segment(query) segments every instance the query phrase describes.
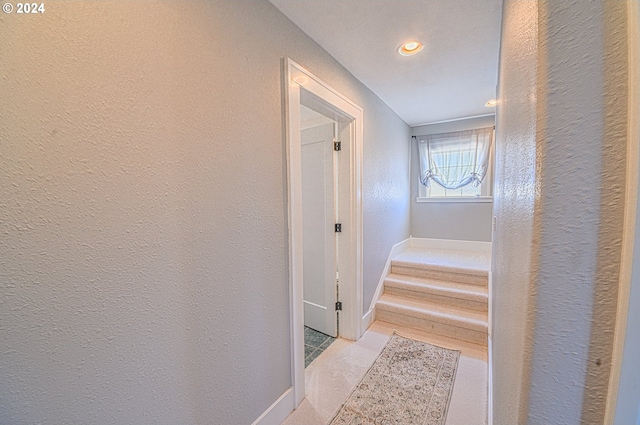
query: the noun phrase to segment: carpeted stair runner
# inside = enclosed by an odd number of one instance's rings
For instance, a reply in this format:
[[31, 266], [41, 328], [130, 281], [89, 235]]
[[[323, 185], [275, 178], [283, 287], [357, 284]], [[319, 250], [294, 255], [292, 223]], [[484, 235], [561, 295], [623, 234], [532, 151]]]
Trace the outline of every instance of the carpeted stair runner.
[[411, 248], [392, 260], [391, 272], [384, 282], [384, 292], [376, 304], [376, 320], [387, 322], [486, 346], [488, 337], [488, 275], [490, 267], [490, 259], [487, 254], [459, 251], [431, 250]]

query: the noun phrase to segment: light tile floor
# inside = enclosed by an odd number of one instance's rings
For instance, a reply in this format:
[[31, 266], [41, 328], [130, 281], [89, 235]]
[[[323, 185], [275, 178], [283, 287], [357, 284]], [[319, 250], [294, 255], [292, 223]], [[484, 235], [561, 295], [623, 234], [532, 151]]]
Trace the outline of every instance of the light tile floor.
[[394, 329], [401, 335], [448, 348], [461, 350], [461, 354], [446, 422], [446, 425], [487, 425], [487, 351], [485, 347], [376, 321], [356, 343], [339, 338], [333, 343], [308, 366], [305, 371], [306, 386], [306, 397], [297, 409], [281, 425], [327, 425], [385, 346]]

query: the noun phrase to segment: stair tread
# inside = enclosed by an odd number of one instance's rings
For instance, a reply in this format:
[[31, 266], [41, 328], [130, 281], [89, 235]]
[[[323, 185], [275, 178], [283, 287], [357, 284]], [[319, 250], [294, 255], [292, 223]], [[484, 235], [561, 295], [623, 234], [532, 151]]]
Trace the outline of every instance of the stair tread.
[[487, 276], [491, 268], [491, 258], [490, 254], [482, 252], [443, 250], [416, 248], [409, 248], [392, 259], [392, 265], [429, 269], [434, 269], [464, 273], [482, 276]]
[[418, 269], [432, 270], [455, 273], [486, 277], [488, 276], [488, 270], [458, 266], [460, 267], [444, 264], [440, 264], [433, 262], [423, 262], [411, 261], [397, 260], [393, 259], [391, 263], [392, 266], [400, 267], [406, 267]]
[[422, 277], [392, 273], [387, 276], [385, 280], [385, 287], [389, 281], [394, 286], [406, 285], [411, 286], [415, 286], [426, 289], [434, 289], [439, 292], [466, 293], [488, 297], [488, 292], [487, 287], [479, 285], [473, 284], [439, 280]]
[[487, 328], [488, 321], [487, 316], [487, 312], [481, 312], [458, 308], [451, 306], [446, 306], [441, 304], [423, 300], [417, 300], [402, 296], [385, 293], [380, 298], [377, 303], [376, 307], [385, 305], [410, 311], [419, 314], [425, 314], [440, 317], [459, 322], [465, 323], [474, 327]]

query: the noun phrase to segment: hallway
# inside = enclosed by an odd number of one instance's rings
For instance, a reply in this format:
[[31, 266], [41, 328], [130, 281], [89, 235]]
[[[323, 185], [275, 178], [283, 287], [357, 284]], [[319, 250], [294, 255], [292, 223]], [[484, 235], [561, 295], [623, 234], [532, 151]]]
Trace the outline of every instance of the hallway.
[[[579, 424], [640, 425], [640, 1], [296, 0], [49, 1], [33, 13], [18, 12], [18, 3], [4, 0], [0, 38], [0, 424], [281, 425], [327, 424], [382, 349], [395, 327], [406, 336], [462, 350], [446, 425]], [[303, 268], [294, 256], [304, 252], [296, 206], [302, 197], [300, 181], [289, 182], [290, 170], [301, 168], [301, 145], [293, 144], [291, 134], [300, 132], [300, 101], [321, 110], [320, 97], [306, 88], [316, 84], [326, 93], [332, 91], [353, 113], [329, 108], [333, 119], [341, 118], [350, 124], [333, 142], [334, 156], [356, 155], [337, 170], [348, 173], [349, 188], [328, 226], [350, 250], [338, 249], [341, 334], [360, 341], [338, 339], [312, 361], [305, 373]], [[463, 346], [373, 319], [393, 319], [380, 315], [375, 297], [383, 293], [385, 270], [408, 238], [492, 243], [487, 347]], [[460, 197], [438, 200], [443, 191], [427, 185], [434, 181], [435, 162], [455, 152], [470, 154], [446, 169], [473, 167], [475, 190], [460, 189]], [[387, 313], [398, 315], [398, 292], [410, 290], [440, 297], [465, 288], [393, 277], [386, 295]], [[412, 319], [446, 318], [439, 304], [426, 309], [412, 304], [405, 325]], [[494, 127], [493, 147], [472, 130]], [[484, 291], [466, 291], [468, 304], [479, 304]], [[442, 143], [436, 135], [459, 133], [458, 142]], [[485, 141], [466, 145], [459, 140], [470, 130], [472, 138]], [[296, 74], [286, 65], [295, 62], [309, 74]], [[327, 342], [309, 346], [309, 359]], [[322, 305], [329, 313], [340, 307], [332, 301]], [[477, 168], [480, 157], [494, 162]]]
[[401, 335], [447, 348], [462, 350], [447, 418], [446, 425], [483, 425], [487, 423], [487, 355], [486, 348], [473, 344], [421, 332], [411, 329], [376, 321], [356, 343], [339, 338], [308, 366], [305, 372], [306, 386], [306, 397], [297, 409], [281, 425], [325, 425], [329, 422], [374, 361], [389, 339], [394, 329]]

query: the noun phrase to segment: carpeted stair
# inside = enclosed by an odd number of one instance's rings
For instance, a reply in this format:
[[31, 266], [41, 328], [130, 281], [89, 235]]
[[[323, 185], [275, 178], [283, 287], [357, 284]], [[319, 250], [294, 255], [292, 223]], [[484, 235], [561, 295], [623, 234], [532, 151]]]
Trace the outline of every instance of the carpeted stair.
[[376, 320], [387, 322], [486, 346], [488, 337], [488, 275], [490, 267], [490, 256], [475, 252], [423, 250], [411, 248], [392, 260], [391, 272], [384, 282], [384, 292], [376, 304]]

